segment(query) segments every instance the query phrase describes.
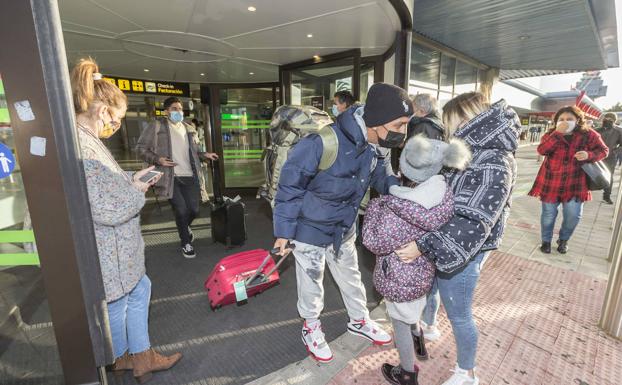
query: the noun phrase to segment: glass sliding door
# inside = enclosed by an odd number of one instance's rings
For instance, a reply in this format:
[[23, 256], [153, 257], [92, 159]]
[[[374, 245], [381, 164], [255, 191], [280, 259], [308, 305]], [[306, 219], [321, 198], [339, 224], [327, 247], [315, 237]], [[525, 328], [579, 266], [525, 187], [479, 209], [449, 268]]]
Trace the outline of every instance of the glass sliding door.
[[265, 173], [261, 155], [268, 143], [270, 121], [275, 107], [274, 86], [269, 87], [247, 88], [223, 88], [219, 89], [220, 99], [220, 133], [222, 137], [225, 178], [225, 188], [255, 188], [260, 186], [264, 183]]

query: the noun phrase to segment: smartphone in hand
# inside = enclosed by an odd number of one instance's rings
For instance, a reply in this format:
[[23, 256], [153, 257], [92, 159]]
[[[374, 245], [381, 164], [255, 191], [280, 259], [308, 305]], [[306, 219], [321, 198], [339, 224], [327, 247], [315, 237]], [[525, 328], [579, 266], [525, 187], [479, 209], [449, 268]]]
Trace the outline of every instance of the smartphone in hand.
[[159, 171], [152, 170], [147, 173], [140, 178], [139, 179], [141, 182], [149, 184], [157, 177], [163, 173]]

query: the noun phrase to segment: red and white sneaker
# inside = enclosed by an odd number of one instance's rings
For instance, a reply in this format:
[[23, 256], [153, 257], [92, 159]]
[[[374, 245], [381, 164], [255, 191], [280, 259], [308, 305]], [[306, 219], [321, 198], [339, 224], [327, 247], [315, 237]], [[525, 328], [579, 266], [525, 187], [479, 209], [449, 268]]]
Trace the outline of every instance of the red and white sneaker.
[[379, 346], [390, 344], [392, 341], [392, 337], [385, 331], [375, 322], [371, 320], [361, 320], [357, 321], [353, 320], [350, 320], [347, 327], [350, 333], [367, 339], [373, 342], [374, 345], [381, 345]]
[[306, 320], [302, 328], [302, 340], [306, 347], [309, 354], [317, 361], [323, 363], [327, 363], [333, 360], [333, 354], [325, 339], [325, 336], [322, 330], [320, 321], [316, 323], [313, 328], [308, 327]]

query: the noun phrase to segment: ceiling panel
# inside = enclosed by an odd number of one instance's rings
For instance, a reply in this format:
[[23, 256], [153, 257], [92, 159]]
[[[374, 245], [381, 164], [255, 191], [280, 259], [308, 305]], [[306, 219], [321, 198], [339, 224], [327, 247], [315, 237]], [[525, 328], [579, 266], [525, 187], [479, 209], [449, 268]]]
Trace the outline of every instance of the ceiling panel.
[[[427, 37], [450, 47], [490, 66], [505, 69], [577, 69], [600, 68], [606, 65], [606, 59], [589, 0], [476, 0], [464, 1], [442, 0], [415, 0], [414, 30]], [[608, 2], [613, 0], [596, 0], [600, 2]]]
[[[392, 44], [400, 24], [397, 14], [388, 1], [332, 0], [317, 0], [311, 4], [298, 0], [230, 0], [226, 1], [214, 0], [58, 0], [68, 55], [73, 62], [78, 55], [90, 55], [96, 57], [104, 73], [115, 75], [170, 80], [200, 82], [278, 81], [278, 65], [360, 47], [364, 56], [385, 53]], [[248, 12], [248, 5], [256, 6], [256, 12]]]

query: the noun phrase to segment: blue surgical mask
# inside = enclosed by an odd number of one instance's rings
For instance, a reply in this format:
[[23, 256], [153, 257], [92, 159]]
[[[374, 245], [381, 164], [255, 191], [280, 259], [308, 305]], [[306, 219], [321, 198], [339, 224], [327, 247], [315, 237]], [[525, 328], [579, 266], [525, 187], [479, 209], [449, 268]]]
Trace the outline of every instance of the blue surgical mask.
[[182, 121], [184, 117], [183, 111], [171, 111], [169, 116], [170, 120], [174, 123], [178, 123]]
[[332, 113], [336, 118], [340, 113], [340, 112], [337, 107], [337, 105], [333, 104], [332, 107]]

